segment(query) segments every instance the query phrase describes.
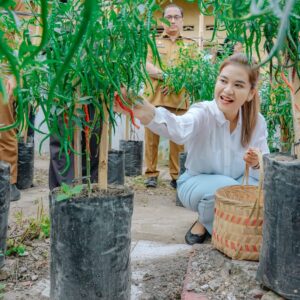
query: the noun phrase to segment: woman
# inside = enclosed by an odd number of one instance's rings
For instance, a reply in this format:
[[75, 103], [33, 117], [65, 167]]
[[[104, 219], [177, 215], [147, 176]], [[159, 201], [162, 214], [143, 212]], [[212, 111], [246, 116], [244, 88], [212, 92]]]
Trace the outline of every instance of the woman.
[[[215, 100], [193, 104], [187, 113], [181, 116], [177, 116], [160, 107], [156, 108], [146, 101], [134, 107], [135, 117], [139, 119], [142, 124], [157, 134], [167, 137], [177, 143], [184, 144], [187, 152], [186, 171], [177, 181], [177, 189], [179, 197], [185, 207], [198, 212], [199, 217], [186, 234], [185, 239], [188, 244], [202, 243], [212, 232], [212, 228], [214, 213], [214, 195], [216, 190], [226, 186], [240, 184], [245, 170], [245, 162], [250, 166], [250, 184], [257, 184], [259, 164], [257, 149], [264, 154], [269, 152], [267, 144], [267, 128], [264, 118], [259, 112], [259, 99], [257, 88], [259, 70], [255, 62], [250, 63], [245, 55], [238, 53], [225, 60], [221, 66], [215, 87]], [[114, 109], [118, 112], [124, 112], [116, 103]]]

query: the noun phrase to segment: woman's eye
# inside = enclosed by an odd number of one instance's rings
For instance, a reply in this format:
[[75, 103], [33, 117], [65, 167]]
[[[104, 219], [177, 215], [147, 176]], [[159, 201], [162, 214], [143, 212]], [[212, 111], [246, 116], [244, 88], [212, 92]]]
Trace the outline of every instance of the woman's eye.
[[226, 83], [226, 80], [224, 79], [220, 79], [220, 82], [225, 83]]
[[243, 85], [239, 84], [234, 85], [239, 88], [243, 88]]

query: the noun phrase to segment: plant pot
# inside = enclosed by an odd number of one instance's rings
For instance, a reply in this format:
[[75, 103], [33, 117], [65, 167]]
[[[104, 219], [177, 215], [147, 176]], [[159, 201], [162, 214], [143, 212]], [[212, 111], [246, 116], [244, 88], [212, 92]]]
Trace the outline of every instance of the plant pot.
[[2, 161], [0, 161], [0, 268], [3, 267], [5, 260], [6, 243], [8, 224], [8, 219], [10, 203], [10, 166], [9, 164]]
[[108, 184], [124, 185], [125, 171], [125, 158], [124, 151], [112, 150], [111, 149], [108, 153]]
[[24, 141], [19, 141], [18, 146], [18, 171], [17, 182], [16, 184], [18, 188], [19, 189], [24, 190], [22, 189], [27, 189], [33, 186], [34, 170], [34, 144], [35, 143], [31, 142], [24, 143]]
[[[179, 155], [179, 164], [180, 168], [179, 172], [179, 176], [183, 174], [185, 171], [186, 170], [185, 165], [187, 154], [186, 152], [181, 152]], [[180, 206], [183, 207], [183, 205], [178, 196], [178, 192], [176, 192], [176, 206]]]
[[120, 140], [120, 150], [124, 151], [125, 155], [125, 175], [128, 176], [137, 176], [142, 175], [143, 159], [143, 141], [124, 140]]
[[130, 189], [118, 186], [110, 186], [107, 192], [95, 192], [89, 197], [85, 193], [64, 201], [58, 202], [56, 198], [58, 194], [57, 188], [50, 195], [51, 237], [51, 280], [50, 299], [54, 300], [111, 299], [130, 299], [131, 276], [130, 263], [131, 235], [131, 220], [133, 209], [133, 193]]
[[289, 156], [276, 153], [264, 157], [265, 172], [264, 187], [265, 194], [264, 195], [265, 200], [262, 248], [260, 254], [259, 265], [257, 273], [257, 279], [265, 286], [288, 299], [300, 299], [300, 175], [300, 161], [296, 160]]

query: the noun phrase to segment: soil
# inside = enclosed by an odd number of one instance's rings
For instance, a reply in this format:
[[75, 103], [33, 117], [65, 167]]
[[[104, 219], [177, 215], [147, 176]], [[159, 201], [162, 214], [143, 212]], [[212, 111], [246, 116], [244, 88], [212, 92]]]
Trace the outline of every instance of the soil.
[[265, 291], [260, 287], [255, 279], [258, 263], [249, 261], [241, 261], [231, 260], [215, 249], [213, 248], [211, 244], [194, 246], [195, 252], [191, 257], [189, 269], [190, 279], [186, 290], [197, 292], [198, 294], [205, 293], [208, 299], [218, 300], [253, 299], [261, 298]]
[[132, 280], [133, 284], [139, 285], [142, 281], [143, 289], [143, 294], [139, 296], [138, 300], [147, 300], [176, 299], [181, 299], [181, 295], [189, 257], [186, 255], [178, 255], [162, 259], [152, 260], [151, 263], [147, 262], [141, 262], [136, 266], [133, 267], [133, 270], [138, 268], [139, 272], [143, 272], [144, 274], [140, 280], [133, 277]]

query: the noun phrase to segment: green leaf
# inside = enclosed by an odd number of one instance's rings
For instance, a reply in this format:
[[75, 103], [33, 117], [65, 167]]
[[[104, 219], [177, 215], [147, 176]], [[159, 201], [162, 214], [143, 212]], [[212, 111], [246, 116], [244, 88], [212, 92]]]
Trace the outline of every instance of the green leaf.
[[62, 183], [61, 187], [61, 191], [65, 194], [70, 195], [71, 191], [71, 187], [68, 185], [64, 183]]
[[74, 195], [78, 194], [82, 191], [83, 187], [83, 185], [78, 185], [74, 187], [73, 187], [71, 191], [72, 194]]
[[16, 249], [16, 253], [21, 256], [24, 255], [26, 249], [24, 245], [19, 245]]
[[58, 202], [69, 199], [71, 197], [69, 195], [65, 194], [58, 194], [56, 198], [56, 199]]

